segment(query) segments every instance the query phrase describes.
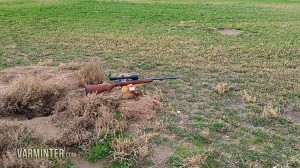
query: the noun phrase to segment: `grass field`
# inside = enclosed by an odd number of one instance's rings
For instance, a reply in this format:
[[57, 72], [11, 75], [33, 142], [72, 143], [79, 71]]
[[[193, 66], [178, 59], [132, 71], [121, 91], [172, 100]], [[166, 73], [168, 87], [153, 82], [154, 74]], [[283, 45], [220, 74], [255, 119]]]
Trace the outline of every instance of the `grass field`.
[[[178, 124], [183, 116], [164, 116], [160, 119], [168, 123], [166, 134], [177, 135], [173, 146], [177, 152], [169, 158], [169, 166], [181, 167], [187, 159], [197, 155], [203, 156], [202, 167], [272, 167], [277, 165], [281, 167], [300, 167], [300, 9], [300, 0], [173, 0], [90, 0], [0, 0], [0, 69], [17, 66], [34, 65], [40, 61], [51, 58], [56, 63], [78, 60], [84, 60], [90, 57], [100, 57], [104, 63], [105, 68], [112, 72], [134, 72], [146, 77], [155, 77], [171, 75], [178, 75], [181, 79], [151, 84], [148, 90], [156, 88], [153, 92], [163, 92], [164, 96], [166, 111], [180, 111], [188, 120], [183, 124]], [[213, 30], [227, 28], [242, 30], [240, 34], [232, 36], [221, 34]], [[180, 143], [186, 141], [197, 147], [190, 148]], [[225, 87], [219, 84], [228, 83]], [[223, 88], [225, 92], [221, 94]]]

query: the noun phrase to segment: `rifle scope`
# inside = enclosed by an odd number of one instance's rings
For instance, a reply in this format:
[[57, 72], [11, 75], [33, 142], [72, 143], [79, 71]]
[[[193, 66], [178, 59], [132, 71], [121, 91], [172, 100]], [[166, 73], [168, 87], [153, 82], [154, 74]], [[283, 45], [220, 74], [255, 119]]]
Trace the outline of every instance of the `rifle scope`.
[[120, 80], [125, 79], [138, 80], [139, 78], [140, 77], [136, 74], [132, 74], [132, 75], [127, 76], [121, 75], [123, 76], [112, 76], [108, 78], [111, 80]]

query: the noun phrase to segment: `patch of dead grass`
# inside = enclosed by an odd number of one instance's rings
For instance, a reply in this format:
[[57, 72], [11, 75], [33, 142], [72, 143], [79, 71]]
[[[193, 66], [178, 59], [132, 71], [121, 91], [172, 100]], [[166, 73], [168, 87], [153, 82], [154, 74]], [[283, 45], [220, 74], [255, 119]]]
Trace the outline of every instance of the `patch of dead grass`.
[[92, 58], [81, 68], [80, 68], [77, 76], [78, 84], [79, 86], [83, 86], [87, 84], [100, 84], [108, 80], [108, 78], [102, 66], [101, 62], [99, 58]]
[[197, 155], [187, 158], [186, 157], [185, 163], [186, 161], [186, 166], [189, 167], [193, 167], [197, 168], [195, 167], [200, 167], [202, 163], [205, 163], [203, 162], [207, 159], [208, 155], [206, 154], [200, 154], [202, 155]]
[[114, 160], [125, 161], [130, 161], [128, 162], [132, 164], [132, 166], [140, 165], [141, 163], [149, 153], [150, 151], [150, 146], [149, 144], [153, 134], [145, 134], [143, 135], [133, 139], [127, 138], [117, 138], [113, 140], [112, 144], [113, 152], [113, 156]]
[[0, 154], [2, 154], [6, 151], [11, 149], [15, 149], [18, 147], [20, 147], [20, 143], [21, 139], [26, 137], [30, 135], [30, 131], [25, 127], [17, 124], [11, 121], [0, 121]]
[[53, 66], [54, 63], [52, 59], [47, 59], [42, 61], [41, 61], [36, 65], [43, 66]]
[[116, 120], [114, 117], [114, 113], [119, 103], [117, 100], [106, 99], [99, 95], [93, 94], [89, 94], [88, 96], [73, 100], [67, 104], [66, 111], [63, 112], [69, 115], [67, 121], [62, 121], [65, 126], [65, 128], [61, 135], [59, 135], [57, 139], [57, 143], [68, 146], [75, 146], [85, 142], [91, 142], [96, 139], [100, 138], [104, 138], [107, 134], [111, 134], [115, 131], [124, 131], [127, 126], [125, 122]]
[[29, 75], [21, 76], [13, 81], [3, 92], [0, 96], [1, 104], [0, 115], [8, 115], [12, 113], [19, 113], [24, 114], [30, 119], [34, 117], [41, 116], [46, 116], [51, 114], [52, 108], [57, 100], [58, 100], [63, 93], [66, 87], [64, 85], [62, 81], [58, 81], [61, 83], [44, 82], [40, 75], [30, 74]]
[[[112, 137], [113, 158], [118, 161], [122, 160], [126, 160], [132, 165], [140, 165], [148, 155], [151, 148], [149, 144], [152, 135], [143, 133], [143, 126], [148, 122], [155, 117], [157, 108], [162, 108], [159, 95], [148, 94], [140, 97], [140, 101], [130, 100], [123, 100], [119, 98], [121, 93], [121, 90], [100, 94], [90, 94], [84, 97], [83, 89], [76, 86], [69, 86], [76, 81], [75, 75], [77, 71], [72, 71], [68, 74], [69, 87], [62, 85], [63, 81], [54, 74], [61, 75], [59, 72], [68, 70], [55, 70], [51, 71], [47, 70], [58, 67], [39, 67], [27, 76], [23, 69], [19, 70], [11, 75], [11, 79], [4, 83], [3, 88], [3, 92], [0, 97], [1, 110], [1, 115], [9, 115], [13, 113], [17, 113], [26, 114], [30, 118], [55, 113], [51, 117], [51, 121], [55, 122], [59, 135], [55, 135], [52, 139], [43, 145], [53, 144], [77, 150], [79, 145], [86, 145], [79, 155], [87, 153], [89, 149], [89, 145], [107, 137]], [[15, 144], [19, 143], [19, 139], [15, 140], [11, 139], [2, 139], [5, 135], [1, 135], [0, 140], [1, 144], [9, 146], [3, 149], [3, 163], [8, 166], [17, 167], [21, 164], [31, 167], [36, 167], [36, 163], [42, 166], [44, 164], [33, 160], [31, 164], [22, 159], [18, 159], [9, 149], [15, 149]], [[141, 125], [135, 134], [131, 134], [128, 127], [133, 124]], [[164, 125], [158, 122], [153, 122], [153, 130], [158, 131], [162, 130]], [[123, 134], [129, 133], [129, 138], [124, 140], [124, 137], [117, 136], [116, 132]], [[92, 62], [96, 69], [100, 64]], [[22, 136], [24, 135], [16, 135], [12, 134], [13, 138]], [[23, 76], [16, 77], [21, 71]], [[8, 133], [10, 132], [3, 127], [3, 131]], [[81, 71], [88, 72], [87, 68]], [[35, 129], [35, 127], [27, 127], [31, 129]], [[50, 167], [45, 163], [45, 167]], [[11, 161], [16, 160], [15, 164]], [[11, 141], [12, 145], [8, 145]], [[6, 76], [5, 73], [1, 76]], [[47, 75], [43, 74], [45, 71]], [[56, 81], [60, 82], [59, 85]]]
[[299, 3], [287, 4], [289, 3], [258, 3], [254, 5], [254, 6], [266, 8], [276, 9], [285, 10], [295, 10], [300, 8], [300, 7]]
[[[141, 164], [143, 159], [145, 159], [151, 149], [149, 144], [152, 136], [151, 134], [143, 134], [139, 133], [139, 136], [132, 136], [128, 137], [118, 136], [114, 133], [118, 132], [122, 134], [128, 130], [130, 123], [126, 120], [126, 116], [120, 113], [120, 117], [116, 117], [116, 112], [122, 110], [119, 110], [120, 101], [125, 101], [118, 99], [112, 99], [111, 97], [100, 94], [89, 94], [88, 96], [72, 100], [68, 103], [63, 112], [64, 113], [68, 114], [67, 120], [61, 120], [65, 128], [62, 132], [56, 139], [57, 144], [73, 148], [77, 148], [81, 144], [90, 144], [100, 139], [113, 136], [111, 145], [113, 152], [112, 156], [114, 160], [118, 160], [119, 162], [126, 161], [133, 166]], [[87, 148], [84, 152], [88, 152]]]
[[269, 105], [265, 107], [263, 111], [263, 117], [268, 118], [274, 118], [278, 117], [278, 109], [274, 109], [271, 105]]
[[83, 65], [77, 62], [70, 62], [68, 63], [60, 63], [59, 66], [60, 69], [77, 70], [80, 69], [82, 66]]
[[222, 82], [220, 83], [216, 86], [214, 88], [217, 92], [219, 95], [224, 94], [226, 90], [227, 83]]
[[254, 96], [250, 96], [248, 92], [245, 90], [244, 89], [243, 98], [248, 102], [250, 102], [255, 103], [256, 101], [256, 97]]
[[9, 121], [0, 121], [0, 157], [1, 155], [0, 161], [0, 165], [4, 167], [4, 168], [11, 167], [53, 167], [52, 163], [47, 159], [34, 159], [18, 158], [16, 153], [16, 149], [19, 148], [24, 147], [22, 143], [23, 143], [23, 140], [29, 137], [32, 137], [32, 131], [31, 131], [26, 127], [15, 122]]

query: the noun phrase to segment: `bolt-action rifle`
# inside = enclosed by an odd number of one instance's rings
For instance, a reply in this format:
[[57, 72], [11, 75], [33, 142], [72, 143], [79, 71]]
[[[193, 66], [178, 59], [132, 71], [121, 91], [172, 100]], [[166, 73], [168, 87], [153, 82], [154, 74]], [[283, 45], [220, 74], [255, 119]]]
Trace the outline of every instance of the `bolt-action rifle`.
[[[110, 80], [118, 80], [118, 82], [110, 84], [106, 84], [90, 85], [85, 86], [85, 93], [86, 95], [90, 93], [96, 93], [96, 94], [104, 92], [110, 92], [114, 87], [121, 86], [126, 86], [131, 84], [133, 85], [145, 83], [150, 83], [156, 80], [162, 81], [165, 80], [172, 79], [176, 79], [179, 77], [174, 77], [156, 78], [152, 78], [138, 79], [138, 75], [130, 75], [130, 76], [112, 77], [110, 77]], [[122, 82], [121, 79], [128, 79], [126, 81]], [[128, 80], [129, 79], [131, 79], [132, 80]]]

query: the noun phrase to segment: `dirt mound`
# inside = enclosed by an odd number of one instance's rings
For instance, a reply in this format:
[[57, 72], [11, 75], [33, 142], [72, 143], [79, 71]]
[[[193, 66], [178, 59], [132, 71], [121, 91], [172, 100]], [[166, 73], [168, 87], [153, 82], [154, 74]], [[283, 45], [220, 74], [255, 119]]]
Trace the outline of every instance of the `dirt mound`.
[[159, 95], [151, 94], [143, 95], [141, 92], [139, 98], [137, 101], [134, 99], [134, 95], [130, 93], [122, 94], [121, 89], [117, 90], [117, 89], [113, 91], [108, 93], [104, 93], [98, 94], [102, 97], [106, 99], [113, 100], [118, 103], [116, 110], [122, 113], [125, 117], [129, 119], [133, 119], [135, 121], [145, 121], [150, 120], [154, 118], [156, 114], [156, 110], [162, 108], [162, 105], [160, 101], [160, 97]]
[[1, 115], [7, 115], [13, 113], [21, 113], [26, 115], [30, 119], [39, 116], [46, 116], [50, 115], [55, 102], [61, 95], [66, 88], [62, 85], [43, 81], [41, 77], [37, 75], [31, 74], [19, 78], [15, 80], [8, 86], [6, 88], [2, 93], [1, 99], [3, 103], [1, 103], [3, 107], [1, 109]]
[[54, 67], [42, 66], [30, 66], [28, 67], [19, 67], [8, 69], [1, 71], [0, 72], [0, 88], [2, 89], [6, 89], [2, 87], [5, 87], [15, 79], [21, 77], [19, 76], [24, 76], [28, 74], [39, 74], [42, 78], [44, 80], [60, 81], [58, 80], [63, 78], [65, 83], [66, 81], [68, 85], [74, 85], [74, 83], [73, 83], [76, 79], [76, 75], [73, 70], [66, 69]]
[[[151, 136], [140, 134], [140, 138], [135, 135], [127, 140], [115, 135], [126, 131], [130, 134], [131, 125], [141, 125], [148, 124], [151, 119], [155, 118], [157, 109], [161, 108], [160, 97], [156, 95], [150, 94], [140, 97], [138, 101], [128, 98], [124, 100], [120, 88], [115, 88], [112, 92], [106, 93], [85, 95], [84, 90], [81, 85], [85, 82], [96, 79], [95, 83], [100, 83], [104, 81], [104, 78], [98, 80], [95, 70], [92, 74], [88, 72], [87, 65], [80, 69], [76, 68], [68, 68], [41, 66], [33, 66], [31, 67], [19, 67], [5, 70], [0, 72], [0, 135], [1, 149], [0, 154], [2, 158], [0, 165], [14, 165], [12, 160], [17, 160], [19, 164], [29, 165], [39, 164], [39, 162], [28, 163], [25, 161], [16, 157], [11, 151], [18, 147], [27, 147], [22, 142], [28, 137], [33, 138], [36, 143], [45, 146], [52, 145], [76, 149], [83, 144], [91, 144], [101, 139], [112, 137], [111, 142], [111, 147], [114, 151], [112, 156], [115, 160], [122, 159], [128, 160], [132, 159], [136, 163], [145, 156], [150, 151], [147, 145]], [[94, 68], [98, 68], [100, 64], [95, 63]], [[48, 162], [44, 162], [46, 167], [49, 167]]]
[[140, 97], [138, 101], [133, 100], [135, 99], [130, 99], [126, 101], [121, 101], [118, 110], [128, 118], [132, 118], [136, 120], [149, 120], [155, 117], [156, 113], [155, 114], [155, 110], [161, 108], [162, 106], [161, 102], [158, 100], [160, 99], [159, 96], [155, 95], [147, 95]]
[[53, 110], [53, 107], [58, 100], [70, 89], [75, 87], [73, 83], [72, 84], [74, 74], [70, 73], [70, 71], [64, 70], [60, 70], [56, 68], [52, 67], [43, 67], [35, 66], [37, 67], [16, 68], [3, 71], [0, 74], [1, 79], [0, 82], [0, 108], [0, 115], [5, 116], [9, 115], [13, 113], [18, 113], [25, 114], [29, 119], [40, 116], [47, 116], [51, 114]]
[[122, 125], [118, 120], [114, 118], [114, 113], [117, 106], [119, 102], [117, 101], [103, 98], [101, 95], [92, 94], [87, 96], [68, 102], [65, 108], [66, 110], [58, 113], [64, 113], [68, 116], [64, 118], [66, 119], [60, 121], [61, 124], [64, 125], [64, 129], [57, 139], [57, 143], [61, 145], [70, 146], [78, 145], [84, 143], [93, 141], [95, 139], [103, 138], [104, 135], [111, 133], [111, 131], [123, 131], [124, 129]]
[[64, 102], [60, 107], [64, 111], [57, 111], [56, 116], [60, 116], [55, 119], [57, 121], [66, 128], [62, 132], [57, 139], [57, 143], [68, 146], [73, 146], [98, 139], [104, 138], [107, 135], [117, 131], [123, 132], [128, 129], [129, 125], [128, 120], [130, 120], [132, 124], [137, 123], [142, 124], [154, 118], [156, 114], [156, 110], [161, 107], [161, 103], [159, 101], [158, 96], [154, 96], [147, 95], [142, 97], [137, 101], [133, 99], [124, 100], [120, 99], [121, 95], [120, 90], [108, 93], [102, 93], [97, 95], [93, 94], [75, 99], [69, 99], [69, 101]]

